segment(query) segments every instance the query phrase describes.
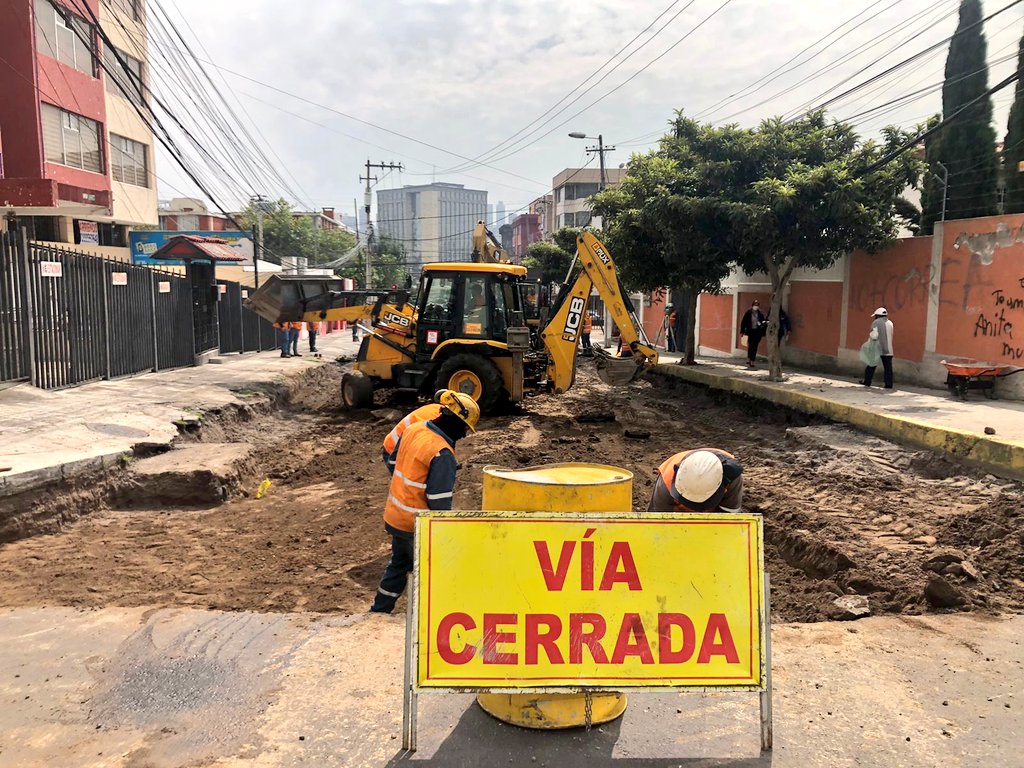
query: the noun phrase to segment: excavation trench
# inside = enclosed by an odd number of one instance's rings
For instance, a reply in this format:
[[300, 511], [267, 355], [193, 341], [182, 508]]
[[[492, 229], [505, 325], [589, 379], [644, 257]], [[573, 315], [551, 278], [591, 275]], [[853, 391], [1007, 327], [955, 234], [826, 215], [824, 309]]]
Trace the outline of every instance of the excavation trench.
[[[865, 595], [873, 613], [1024, 610], [1022, 486], [987, 476], [928, 452], [918, 452], [764, 403], [723, 397], [673, 380], [657, 378], [622, 389], [607, 387], [586, 369], [568, 395], [535, 397], [506, 415], [485, 420], [479, 432], [459, 444], [460, 471], [455, 507], [479, 508], [483, 466], [494, 464], [515, 467], [566, 461], [602, 462], [634, 472], [634, 508], [645, 508], [660, 462], [681, 449], [711, 445], [736, 453], [745, 466], [746, 508], [765, 517], [766, 563], [771, 576], [774, 619], [784, 621], [819, 621], [840, 617], [833, 602], [842, 595]], [[341, 367], [327, 364], [296, 380], [289, 392], [254, 394], [249, 409], [207, 414], [186, 425], [171, 452], [137, 462], [153, 469], [146, 478], [129, 466], [101, 477], [91, 488], [49, 489], [48, 503], [70, 510], [35, 530], [45, 533], [0, 545], [0, 605], [191, 606], [235, 610], [357, 613], [366, 609], [389, 553], [380, 518], [389, 478], [379, 456], [380, 441], [409, 404], [392, 402], [375, 411], [349, 414], [336, 407]]]

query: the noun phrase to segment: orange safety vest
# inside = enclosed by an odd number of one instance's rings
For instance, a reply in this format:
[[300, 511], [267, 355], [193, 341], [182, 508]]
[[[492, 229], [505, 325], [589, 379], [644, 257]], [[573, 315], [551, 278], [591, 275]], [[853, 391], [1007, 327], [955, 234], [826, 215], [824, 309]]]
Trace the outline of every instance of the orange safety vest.
[[276, 329], [282, 330], [287, 328], [288, 324], [286, 323], [283, 324], [278, 322], [274, 322], [272, 326]]
[[402, 435], [409, 426], [416, 423], [433, 420], [439, 416], [441, 411], [441, 405], [434, 403], [422, 406], [410, 413], [397, 424], [386, 436], [383, 443], [383, 450], [390, 456], [395, 449]]
[[409, 427], [404, 433], [396, 460], [395, 471], [391, 481], [384, 513], [384, 522], [397, 529], [413, 533], [416, 513], [429, 509], [426, 493], [426, 484], [432, 461], [443, 450], [451, 450], [451, 446], [445, 439], [429, 428], [425, 422], [420, 422]]
[[593, 320], [589, 312], [584, 315], [583, 327], [582, 331], [584, 334], [588, 334], [592, 332]]
[[315, 332], [319, 330], [319, 322], [307, 322], [308, 331]]
[[299, 321], [301, 322], [294, 322], [290, 323], [290, 327], [293, 329], [297, 330], [301, 330], [303, 326], [303, 322]]
[[723, 455], [734, 460], [735, 456], [727, 452], [716, 449], [703, 448], [679, 452], [668, 459], [660, 466], [659, 473], [662, 481], [672, 497], [674, 511], [679, 512], [691, 512], [695, 511], [688, 508], [677, 500], [672, 492], [674, 488], [676, 471], [678, 467], [685, 458], [696, 450], [709, 450], [717, 454]]

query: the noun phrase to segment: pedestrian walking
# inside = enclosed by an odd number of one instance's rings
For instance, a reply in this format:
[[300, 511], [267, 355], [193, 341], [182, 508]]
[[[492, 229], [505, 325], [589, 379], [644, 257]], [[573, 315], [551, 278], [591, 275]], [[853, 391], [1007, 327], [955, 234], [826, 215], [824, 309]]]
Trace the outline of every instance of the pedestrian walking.
[[316, 346], [316, 341], [319, 328], [319, 322], [308, 322], [309, 347], [309, 351], [314, 354], [318, 353]]
[[291, 356], [289, 352], [290, 330], [290, 323], [284, 323], [276, 322], [272, 324], [278, 335], [278, 344], [280, 348], [282, 358], [287, 358]]
[[779, 325], [778, 332], [778, 337], [780, 346], [787, 339], [791, 332], [791, 322], [789, 317], [785, 310], [780, 307]]
[[391, 613], [406, 586], [408, 574], [413, 568], [415, 519], [417, 513], [429, 510], [451, 510], [458, 465], [454, 450], [457, 441], [476, 428], [480, 415], [479, 406], [469, 395], [448, 391], [441, 398], [439, 415], [434, 419], [413, 424], [406, 429], [398, 441], [395, 456], [395, 464], [384, 513], [384, 526], [392, 541], [392, 553], [370, 610], [377, 613]]
[[[889, 320], [886, 308], [880, 307], [874, 311], [870, 330], [868, 345], [873, 341], [877, 343], [877, 354], [884, 369], [884, 388], [891, 391], [894, 387], [893, 366], [893, 323]], [[870, 388], [877, 364], [871, 364], [874, 360], [869, 359], [865, 368], [864, 377], [860, 383]], [[865, 352], [862, 347], [862, 359]]]
[[755, 368], [755, 363], [758, 347], [765, 333], [767, 318], [761, 311], [759, 301], [755, 299], [752, 303], [751, 308], [746, 311], [741, 321], [740, 332], [741, 336], [747, 336], [747, 367], [751, 369]]
[[298, 349], [298, 344], [303, 324], [302, 322], [290, 322], [289, 337], [289, 352], [291, 357], [300, 357], [302, 356]]
[[718, 512], [735, 513], [741, 511], [743, 489], [742, 466], [735, 456], [719, 449], [702, 448], [677, 453], [662, 463], [648, 508], [648, 512]]

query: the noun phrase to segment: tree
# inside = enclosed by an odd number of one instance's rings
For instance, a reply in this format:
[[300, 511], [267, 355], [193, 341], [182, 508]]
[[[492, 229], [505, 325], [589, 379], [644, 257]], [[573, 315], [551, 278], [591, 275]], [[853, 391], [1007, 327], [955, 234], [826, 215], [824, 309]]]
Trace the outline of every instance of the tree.
[[541, 241], [530, 244], [527, 249], [526, 255], [523, 259], [523, 266], [541, 270], [541, 282], [546, 284], [553, 283], [561, 283], [565, 278], [573, 256], [552, 242]]
[[739, 143], [722, 180], [723, 195], [707, 205], [728, 220], [729, 237], [739, 265], [749, 272], [766, 270], [771, 282], [771, 310], [767, 333], [770, 381], [781, 381], [781, 363], [778, 344], [779, 314], [783, 292], [795, 268], [826, 269], [843, 255], [859, 249], [875, 253], [893, 240], [904, 223], [900, 212], [906, 209], [901, 197], [903, 190], [917, 185], [922, 166], [914, 152], [908, 150], [875, 170], [869, 170], [879, 159], [913, 139], [909, 133], [890, 127], [883, 131], [884, 143], [861, 142], [850, 124], [828, 121], [822, 111], [786, 124], [780, 119], [765, 120], [746, 142]]
[[[1017, 213], [1024, 212], [1024, 172], [1020, 166], [1024, 159], [1024, 81], [1018, 79], [1015, 85], [1015, 93], [1008, 120], [1008, 127], [1003, 150], [1003, 169], [1005, 188], [1004, 213]], [[1017, 67], [1018, 74], [1024, 77], [1024, 36], [1022, 36], [1019, 47]]]
[[[996, 149], [996, 137], [992, 122], [993, 110], [991, 97], [985, 97], [967, 109], [939, 132], [939, 139], [932, 145], [934, 158], [930, 171], [941, 179], [943, 171], [933, 164], [936, 159], [949, 171], [946, 198], [947, 219], [970, 218], [997, 214], [998, 159]], [[987, 90], [987, 45], [982, 26], [981, 0], [962, 0], [959, 13], [959, 24], [950, 45], [945, 67], [945, 77], [942, 94], [942, 116], [947, 120]], [[941, 213], [942, 195], [931, 193], [922, 212], [922, 232], [929, 234]]]
[[[307, 265], [313, 266], [335, 260], [352, 248], [356, 241], [351, 233], [340, 229], [332, 230], [316, 228], [308, 216], [296, 216], [290, 204], [282, 198], [270, 205], [263, 215], [265, 259], [288, 268], [295, 268], [298, 258], [305, 258]], [[257, 213], [254, 203], [250, 204], [237, 218], [242, 226], [251, 229], [257, 224]]]
[[339, 276], [351, 278], [365, 289], [388, 289], [393, 285], [399, 288], [405, 288], [417, 279], [409, 270], [405, 247], [401, 241], [385, 235], [377, 239], [371, 263], [372, 275], [371, 286], [365, 286], [366, 253], [363, 249], [350, 261], [334, 270]]
[[717, 187], [718, 167], [726, 147], [746, 132], [731, 126], [720, 128], [696, 123], [677, 112], [673, 136], [664, 138], [659, 149], [644, 155], [634, 155], [619, 186], [601, 192], [593, 200], [594, 209], [606, 223], [605, 236], [618, 265], [624, 284], [647, 292], [672, 286], [672, 298], [677, 307], [677, 322], [685, 327], [684, 342], [680, 347], [687, 365], [695, 362], [696, 297], [702, 292], [717, 293], [730, 271], [734, 259], [727, 247], [727, 227], [722, 212], [706, 205]]

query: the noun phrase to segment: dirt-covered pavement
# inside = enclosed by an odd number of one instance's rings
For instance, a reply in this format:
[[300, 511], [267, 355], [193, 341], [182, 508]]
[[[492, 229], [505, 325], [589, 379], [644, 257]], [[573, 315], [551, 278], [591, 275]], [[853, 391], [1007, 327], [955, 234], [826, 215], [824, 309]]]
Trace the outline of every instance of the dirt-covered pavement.
[[[937, 611], [1021, 612], [1024, 608], [1024, 489], [1018, 484], [977, 473], [929, 453], [915, 452], [842, 427], [818, 424], [758, 402], [717, 402], [709, 392], [660, 380], [640, 382], [625, 390], [606, 387], [585, 368], [569, 395], [534, 397], [510, 414], [484, 420], [479, 432], [459, 444], [460, 471], [455, 507], [472, 510], [480, 505], [482, 467], [493, 464], [517, 467], [557, 461], [600, 461], [634, 472], [634, 507], [645, 508], [659, 462], [680, 449], [710, 445], [734, 452], [745, 464], [746, 509], [764, 514], [775, 621], [817, 621], [838, 617], [833, 602], [840, 594], [865, 594], [874, 613], [916, 614]], [[381, 518], [388, 478], [380, 458], [380, 442], [407, 404], [390, 402], [374, 413], [348, 414], [336, 408], [340, 368], [330, 364], [306, 373], [288, 408], [250, 421], [215, 420], [189, 439], [254, 444], [253, 471], [244, 481], [245, 495], [208, 510], [153, 508], [93, 512], [54, 535], [38, 536], [0, 546], [0, 606], [149, 606], [285, 612], [357, 613], [366, 609], [388, 556]], [[256, 488], [265, 477], [272, 486], [257, 500]]]

